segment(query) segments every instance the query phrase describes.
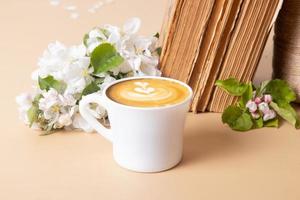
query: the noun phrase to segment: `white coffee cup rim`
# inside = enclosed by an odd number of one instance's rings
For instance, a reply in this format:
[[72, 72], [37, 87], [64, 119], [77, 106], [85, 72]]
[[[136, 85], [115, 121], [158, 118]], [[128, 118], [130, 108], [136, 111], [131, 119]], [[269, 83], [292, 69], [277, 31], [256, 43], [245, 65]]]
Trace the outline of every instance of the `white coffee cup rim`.
[[[119, 106], [137, 110], [161, 110], [179, 106], [191, 100], [193, 93], [193, 92], [190, 86], [183, 82], [175, 79], [165, 77], [153, 76], [138, 76], [136, 77], [131, 77], [120, 79], [111, 83], [104, 87], [102, 95], [111, 103]], [[107, 89], [116, 84], [122, 82], [130, 80], [135, 80], [137, 79], [154, 79], [165, 80], [178, 83], [179, 84], [183, 86], [189, 91], [189, 95], [182, 101], [178, 103], [164, 106], [144, 107], [131, 106], [122, 104], [115, 101], [109, 98], [106, 93]]]

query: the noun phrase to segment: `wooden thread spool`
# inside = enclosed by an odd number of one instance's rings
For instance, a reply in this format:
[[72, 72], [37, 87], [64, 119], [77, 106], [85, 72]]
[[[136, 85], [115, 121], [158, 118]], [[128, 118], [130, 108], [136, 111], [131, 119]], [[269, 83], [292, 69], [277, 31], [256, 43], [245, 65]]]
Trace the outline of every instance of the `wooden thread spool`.
[[282, 79], [288, 82], [295, 91], [297, 95], [297, 102], [300, 103], [300, 0], [285, 0], [282, 7], [275, 25], [274, 47], [273, 64], [273, 77]]

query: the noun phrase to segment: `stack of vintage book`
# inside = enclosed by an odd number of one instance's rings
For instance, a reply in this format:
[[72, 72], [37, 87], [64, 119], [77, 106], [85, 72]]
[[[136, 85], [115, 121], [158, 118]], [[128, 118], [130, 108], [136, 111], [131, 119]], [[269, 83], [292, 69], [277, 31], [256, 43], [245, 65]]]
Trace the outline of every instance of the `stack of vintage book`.
[[161, 42], [162, 48], [160, 66], [164, 76], [171, 77], [186, 82], [193, 88], [194, 94], [191, 110], [194, 112], [202, 112], [206, 111], [221, 112], [229, 105], [237, 100], [214, 86], [216, 80], [234, 77], [242, 81], [250, 81], [253, 77], [270, 31], [272, 27], [282, 3], [282, 0], [172, 0], [168, 11], [165, 18], [161, 34]]

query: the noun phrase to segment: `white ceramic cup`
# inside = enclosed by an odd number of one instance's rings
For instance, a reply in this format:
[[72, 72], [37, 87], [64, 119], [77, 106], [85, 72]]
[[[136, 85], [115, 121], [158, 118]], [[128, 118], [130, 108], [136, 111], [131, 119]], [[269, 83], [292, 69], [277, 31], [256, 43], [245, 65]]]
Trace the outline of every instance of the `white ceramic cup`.
[[[179, 81], [168, 78], [158, 77], [133, 77], [116, 81], [105, 87], [102, 95], [94, 94], [84, 96], [80, 102], [79, 109], [82, 116], [96, 131], [107, 139], [113, 143], [113, 153], [115, 161], [121, 166], [130, 170], [141, 172], [159, 172], [173, 167], [179, 163], [182, 157], [183, 141], [183, 132], [187, 111], [188, 111], [192, 95], [192, 89], [187, 85]], [[168, 106], [154, 107], [136, 107], [124, 105], [111, 100], [106, 94], [107, 89], [114, 84], [128, 80], [137, 79], [146, 78], [166, 80], [175, 82], [184, 86], [189, 92], [189, 96], [183, 101], [177, 104]], [[111, 129], [105, 128], [91, 113], [89, 107], [89, 103], [96, 103], [104, 107], [107, 111]]]

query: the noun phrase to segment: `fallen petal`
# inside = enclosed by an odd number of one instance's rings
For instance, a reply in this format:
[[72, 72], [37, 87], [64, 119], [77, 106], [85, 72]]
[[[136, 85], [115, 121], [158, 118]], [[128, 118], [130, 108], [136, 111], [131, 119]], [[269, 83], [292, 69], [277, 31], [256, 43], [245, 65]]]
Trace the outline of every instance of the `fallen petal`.
[[79, 13], [74, 12], [70, 14], [70, 18], [73, 19], [78, 19], [79, 17]]

